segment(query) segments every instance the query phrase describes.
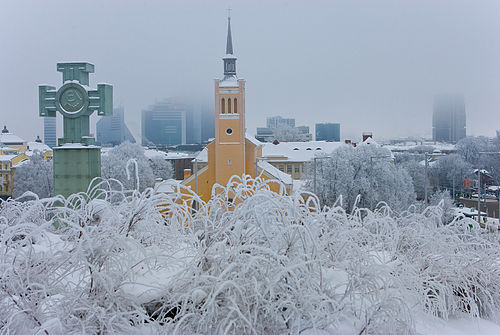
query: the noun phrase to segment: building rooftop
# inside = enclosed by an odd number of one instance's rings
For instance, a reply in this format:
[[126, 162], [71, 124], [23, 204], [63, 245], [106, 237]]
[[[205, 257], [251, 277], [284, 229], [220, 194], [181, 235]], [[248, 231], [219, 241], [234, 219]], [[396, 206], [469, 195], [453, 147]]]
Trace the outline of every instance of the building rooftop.
[[26, 141], [18, 136], [13, 134], [9, 132], [3, 132], [3, 130], [0, 134], [0, 143], [3, 144], [7, 145], [12, 144], [16, 144], [25, 143]]
[[287, 161], [298, 162], [306, 162], [311, 160], [316, 156], [324, 154], [329, 154], [341, 146], [346, 145], [341, 142], [311, 141], [310, 141], [308, 142], [281, 142], [276, 145], [272, 143], [265, 143], [262, 152], [262, 156], [272, 161], [274, 157], [278, 159], [286, 159]]
[[26, 155], [30, 156], [35, 152], [37, 151], [41, 153], [50, 152], [54, 151], [47, 145], [46, 144], [34, 141], [35, 142], [28, 142], [27, 144], [28, 150], [26, 151]]

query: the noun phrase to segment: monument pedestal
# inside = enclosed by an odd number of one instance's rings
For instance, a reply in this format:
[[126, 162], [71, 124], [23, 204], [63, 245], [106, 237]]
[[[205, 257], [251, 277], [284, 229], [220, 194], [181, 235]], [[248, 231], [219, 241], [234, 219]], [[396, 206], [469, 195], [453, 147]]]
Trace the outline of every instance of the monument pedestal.
[[54, 194], [66, 197], [79, 192], [85, 192], [95, 185], [90, 185], [93, 179], [101, 176], [101, 148], [95, 145], [95, 139], [90, 133], [89, 119], [95, 110], [99, 116], [112, 116], [113, 104], [113, 87], [108, 84], [98, 84], [96, 89], [90, 89], [89, 84], [89, 73], [94, 73], [94, 65], [86, 62], [57, 63], [57, 71], [63, 72], [63, 85], [57, 90], [51, 86], [43, 85], [39, 86], [39, 115], [43, 117], [56, 117], [56, 111], [60, 112], [63, 118], [64, 128], [63, 126], [64, 136], [58, 140], [58, 147], [53, 148]]
[[54, 194], [66, 197], [79, 192], [86, 191], [94, 178], [101, 176], [101, 148], [97, 146], [93, 145], [86, 146], [79, 143], [70, 143], [57, 147], [53, 148], [54, 189]]

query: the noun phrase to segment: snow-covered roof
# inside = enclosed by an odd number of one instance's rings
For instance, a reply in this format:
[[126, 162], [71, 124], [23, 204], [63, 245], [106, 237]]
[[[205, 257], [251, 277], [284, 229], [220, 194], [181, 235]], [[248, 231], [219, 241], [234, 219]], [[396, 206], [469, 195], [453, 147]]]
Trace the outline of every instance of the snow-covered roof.
[[257, 146], [261, 146], [265, 144], [264, 143], [259, 141], [255, 137], [248, 134], [247, 135], [246, 133], [245, 138], [253, 144]]
[[206, 147], [198, 153], [195, 157], [196, 158], [198, 162], [208, 162], [208, 151]]
[[33, 152], [38, 151], [42, 153], [47, 152], [52, 152], [52, 149], [47, 145], [43, 143], [37, 142], [28, 142], [27, 145], [28, 149], [26, 152], [26, 153], [29, 157]]
[[25, 143], [26, 141], [18, 136], [11, 133], [0, 133], [0, 143], [7, 144], [14, 144]]
[[187, 159], [196, 157], [197, 153], [192, 154], [194, 153], [178, 152], [167, 152], [166, 155], [166, 159], [170, 160], [179, 159]]
[[176, 192], [177, 188], [181, 183], [182, 181], [171, 179], [167, 179], [169, 180], [165, 180], [158, 182], [156, 182], [154, 187], [155, 193], [172, 193]]
[[230, 76], [232, 77], [225, 78], [224, 80], [219, 81], [219, 87], [238, 87], [238, 78], [234, 76]]
[[[434, 166], [432, 165], [436, 164], [437, 160], [429, 160], [428, 162], [428, 166]], [[425, 158], [423, 161], [422, 159], [419, 163], [419, 165], [424, 166], [425, 166]]]
[[371, 145], [379, 147], [380, 145], [371, 137], [367, 137], [365, 141], [362, 142], [358, 145]]
[[258, 167], [265, 171], [278, 180], [282, 181], [284, 184], [288, 185], [292, 185], [293, 181], [292, 177], [288, 174], [281, 171], [272, 165], [265, 161], [260, 160], [259, 162], [258, 160]]
[[329, 154], [341, 146], [346, 145], [341, 142], [311, 141], [310, 141], [308, 142], [281, 142], [276, 145], [272, 143], [265, 143], [262, 152], [262, 156], [272, 161], [275, 158], [282, 158], [289, 161], [296, 162], [306, 162], [311, 160], [316, 156], [323, 154]]
[[159, 158], [166, 159], [167, 157], [167, 153], [165, 152], [153, 149], [145, 149], [144, 152], [145, 156], [149, 159]]
[[457, 149], [454, 144], [440, 142], [414, 141], [408, 141], [399, 143], [395, 144], [385, 145], [382, 146], [392, 151], [400, 152], [409, 151], [417, 147], [426, 146], [434, 147], [434, 149], [443, 152], [453, 152]]
[[23, 159], [23, 160], [13, 165], [12, 168], [17, 168], [25, 164], [31, 160], [27, 159]]
[[18, 156], [16, 155], [0, 155], [0, 161], [7, 162], [5, 161], [10, 161], [16, 157]]
[[61, 146], [58, 146], [57, 149], [87, 149], [96, 148], [100, 148], [99, 146], [93, 145], [85, 145], [81, 143], [66, 143]]

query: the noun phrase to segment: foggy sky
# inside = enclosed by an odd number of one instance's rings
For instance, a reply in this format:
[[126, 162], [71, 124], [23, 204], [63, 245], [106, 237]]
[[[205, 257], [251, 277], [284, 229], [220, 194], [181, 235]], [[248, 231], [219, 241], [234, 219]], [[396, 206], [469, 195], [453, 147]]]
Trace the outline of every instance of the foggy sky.
[[376, 139], [413, 135], [430, 137], [433, 99], [436, 94], [459, 93], [465, 96], [467, 119], [467, 134], [493, 136], [500, 125], [500, 1], [496, 0], [418, 0], [261, 1], [129, 1], [122, 0], [50, 1], [1, 1], [0, 7], [0, 124], [29, 141], [43, 134], [43, 120], [38, 115], [38, 85], [47, 83], [60, 88], [62, 76], [56, 69], [56, 63], [63, 61], [87, 61], [95, 64], [95, 73], [90, 75], [91, 87], [102, 81], [114, 85], [114, 105], [124, 106], [126, 123], [140, 142], [140, 111], [160, 99], [176, 96], [192, 97], [213, 103], [213, 79], [222, 76], [222, 57], [225, 52], [227, 6], [232, 8], [232, 33], [238, 76], [247, 79], [246, 104], [247, 133], [254, 134], [257, 126], [265, 126], [265, 117], [277, 115], [296, 118], [296, 124], [313, 126], [317, 122], [341, 122], [341, 137], [357, 139], [363, 131], [373, 131]]

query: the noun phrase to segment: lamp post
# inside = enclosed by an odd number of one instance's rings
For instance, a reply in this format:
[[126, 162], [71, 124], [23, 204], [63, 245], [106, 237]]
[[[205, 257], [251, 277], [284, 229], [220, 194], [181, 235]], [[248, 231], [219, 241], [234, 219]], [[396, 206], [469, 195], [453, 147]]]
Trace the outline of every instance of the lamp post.
[[425, 207], [429, 206], [428, 205], [428, 169], [429, 165], [428, 156], [429, 155], [426, 151], [424, 154], [425, 158], [425, 177], [424, 190], [424, 194], [425, 200], [424, 198]]
[[[480, 208], [480, 201], [481, 181], [481, 171], [479, 161], [481, 155], [496, 155], [500, 154], [500, 152], [479, 152], [478, 161], [478, 174], [479, 178], [478, 193], [478, 223], [480, 223], [480, 215], [481, 217]], [[500, 224], [500, 194], [499, 192], [498, 201], [498, 218]], [[486, 195], [485, 195], [486, 215], [487, 215]]]

